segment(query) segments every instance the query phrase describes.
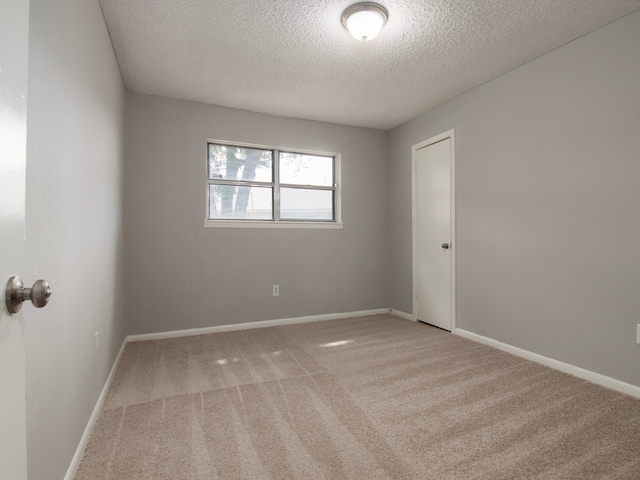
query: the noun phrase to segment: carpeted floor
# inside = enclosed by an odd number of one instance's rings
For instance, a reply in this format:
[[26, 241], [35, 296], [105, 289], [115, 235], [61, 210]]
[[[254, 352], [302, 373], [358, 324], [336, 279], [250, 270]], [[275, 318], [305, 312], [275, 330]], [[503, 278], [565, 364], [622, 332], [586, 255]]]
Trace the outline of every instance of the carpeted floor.
[[79, 469], [76, 480], [289, 479], [640, 479], [640, 400], [598, 386], [428, 326], [385, 315], [128, 344]]

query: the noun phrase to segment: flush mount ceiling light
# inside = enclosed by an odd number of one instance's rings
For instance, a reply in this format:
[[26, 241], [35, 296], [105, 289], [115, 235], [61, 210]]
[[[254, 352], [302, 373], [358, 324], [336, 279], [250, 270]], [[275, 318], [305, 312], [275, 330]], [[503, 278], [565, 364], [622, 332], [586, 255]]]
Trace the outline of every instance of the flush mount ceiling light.
[[342, 24], [356, 40], [365, 41], [375, 38], [387, 21], [388, 17], [388, 13], [385, 8], [378, 4], [369, 2], [362, 2], [349, 7], [342, 13]]

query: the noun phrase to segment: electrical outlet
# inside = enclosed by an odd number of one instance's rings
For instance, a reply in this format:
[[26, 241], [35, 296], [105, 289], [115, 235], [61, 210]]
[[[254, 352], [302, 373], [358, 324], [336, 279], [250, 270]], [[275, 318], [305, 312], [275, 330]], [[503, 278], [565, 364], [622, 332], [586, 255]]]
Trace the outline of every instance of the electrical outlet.
[[99, 332], [95, 332], [94, 337], [94, 357], [97, 356], [99, 344]]
[[273, 285], [273, 296], [275, 297], [279, 296], [279, 285]]
[[640, 344], [640, 324], [637, 324], [636, 341], [637, 344]]

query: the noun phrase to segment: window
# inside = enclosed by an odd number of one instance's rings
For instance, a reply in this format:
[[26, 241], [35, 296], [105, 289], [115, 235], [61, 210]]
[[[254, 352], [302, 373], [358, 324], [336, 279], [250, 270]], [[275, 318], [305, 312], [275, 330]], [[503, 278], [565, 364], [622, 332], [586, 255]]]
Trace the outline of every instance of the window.
[[267, 147], [243, 145], [217, 141], [208, 143], [207, 182], [207, 219], [204, 226], [299, 226], [330, 227], [339, 225], [338, 155], [332, 154], [297, 151]]

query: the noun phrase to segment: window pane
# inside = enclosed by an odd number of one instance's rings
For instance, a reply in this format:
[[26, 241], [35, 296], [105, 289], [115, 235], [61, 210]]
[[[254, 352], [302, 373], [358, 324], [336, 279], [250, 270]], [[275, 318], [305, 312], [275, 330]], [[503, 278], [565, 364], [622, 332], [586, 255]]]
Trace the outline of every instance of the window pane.
[[280, 219], [315, 220], [334, 220], [333, 207], [333, 191], [329, 190], [295, 189], [297, 188], [282, 188], [280, 192]]
[[280, 182], [286, 184], [312, 185], [323, 186], [332, 186], [334, 182], [333, 166], [334, 162], [332, 157], [290, 153], [281, 152], [280, 155]]
[[252, 219], [273, 220], [272, 208], [273, 189], [266, 187], [253, 187], [222, 185], [210, 185], [209, 219]]
[[208, 172], [210, 179], [219, 179], [248, 181], [273, 182], [272, 168], [273, 158], [273, 152], [269, 150], [264, 150], [249, 148], [209, 144], [209, 155]]

